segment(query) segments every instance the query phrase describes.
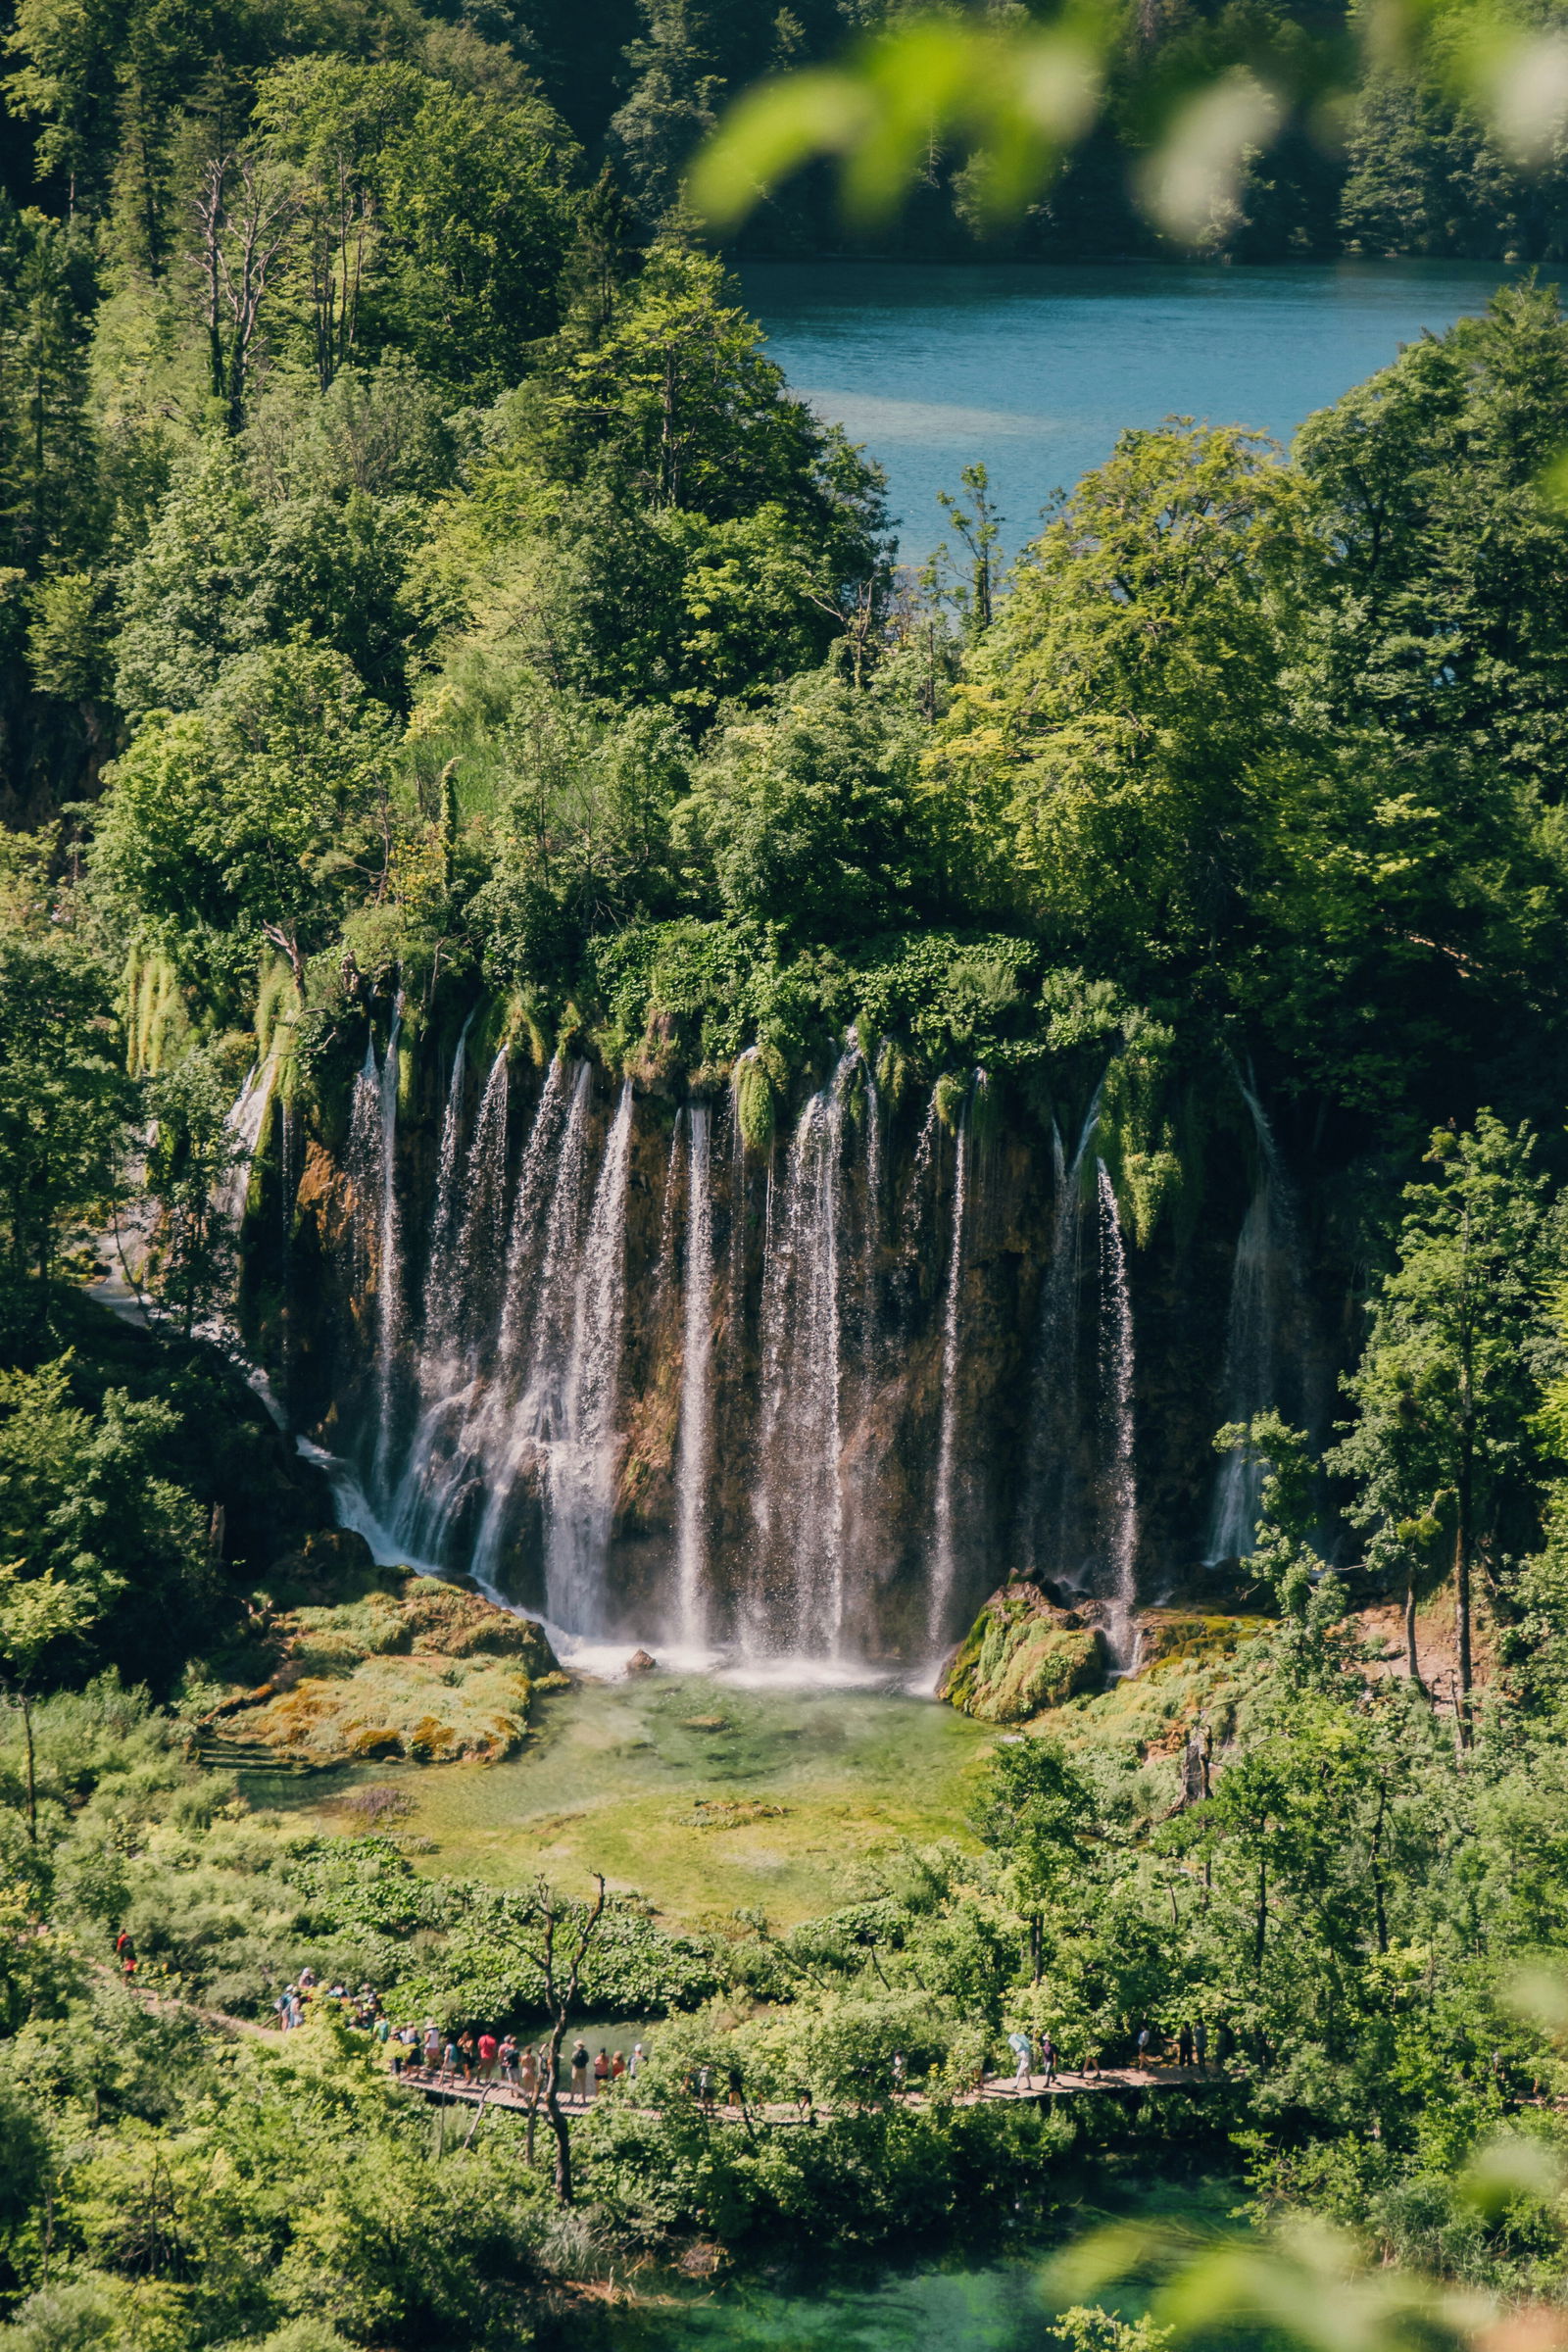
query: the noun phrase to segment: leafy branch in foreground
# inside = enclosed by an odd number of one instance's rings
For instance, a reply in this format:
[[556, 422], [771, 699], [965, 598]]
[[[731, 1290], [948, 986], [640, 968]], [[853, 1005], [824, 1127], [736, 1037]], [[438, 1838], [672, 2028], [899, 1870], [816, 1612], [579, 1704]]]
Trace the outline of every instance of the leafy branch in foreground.
[[[991, 225], [1021, 216], [1106, 117], [1109, 64], [1125, 33], [1123, 12], [1109, 0], [1069, 0], [1051, 21], [1006, 24], [964, 17], [917, 15], [860, 37], [835, 66], [817, 65], [762, 81], [736, 99], [695, 160], [687, 183], [687, 199], [715, 230], [732, 231], [786, 179], [813, 159], [837, 159], [842, 213], [858, 226], [888, 222], [945, 144], [966, 151], [966, 197], [976, 219]], [[1458, 0], [1366, 10], [1350, 36], [1315, 36], [1232, 12], [1211, 45], [1175, 72], [1152, 57], [1117, 105], [1132, 123], [1132, 192], [1148, 219], [1174, 241], [1196, 245], [1234, 202], [1249, 161], [1294, 127], [1327, 150], [1343, 137], [1343, 119], [1364, 73], [1421, 69], [1459, 111], [1482, 121], [1508, 159], [1529, 170], [1548, 161], [1568, 111], [1568, 32], [1530, 22], [1525, 12]]]

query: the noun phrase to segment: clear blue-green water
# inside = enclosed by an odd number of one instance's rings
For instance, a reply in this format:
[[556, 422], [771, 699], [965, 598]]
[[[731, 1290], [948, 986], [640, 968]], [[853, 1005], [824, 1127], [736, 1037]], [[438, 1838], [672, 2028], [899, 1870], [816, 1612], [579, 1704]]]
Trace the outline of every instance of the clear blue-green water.
[[1304, 417], [1396, 358], [1400, 346], [1481, 309], [1508, 272], [1479, 266], [1387, 263], [1233, 268], [1155, 264], [979, 267], [833, 264], [753, 264], [741, 273], [745, 294], [792, 386], [886, 466], [904, 560], [918, 563], [947, 532], [936, 492], [958, 492], [960, 468], [979, 460], [988, 466], [1009, 552], [1033, 537], [1042, 505], [1108, 455], [1118, 431], [1177, 415], [1250, 426], [1286, 441]]
[[865, 2286], [839, 2285], [813, 2292], [757, 2285], [715, 2289], [627, 2313], [606, 2337], [616, 2352], [1042, 2352], [1051, 2305], [1043, 2291], [1039, 2264], [1018, 2261], [972, 2269], [930, 2270]]
[[[1147, 2175], [1116, 2187], [1106, 2179], [1107, 2203], [1063, 2207], [1044, 2243], [1019, 2214], [978, 2212], [968, 2218], [976, 2234], [991, 2234], [992, 2251], [855, 2275], [833, 2266], [834, 2249], [826, 2244], [816, 2265], [796, 2253], [790, 2269], [772, 2278], [723, 2276], [710, 2284], [632, 2276], [632, 2300], [601, 2310], [596, 2324], [569, 2323], [570, 2352], [1051, 2352], [1048, 2328], [1063, 2300], [1052, 2277], [1053, 2258], [1073, 2240], [1115, 2218], [1173, 2225], [1195, 2244], [1234, 2229], [1238, 2181], [1175, 2163], [1169, 2179]], [[1131, 2319], [1148, 2308], [1148, 2287], [1130, 2281], [1096, 2298], [1105, 2308]], [[1011, 2234], [1019, 2251], [1000, 2252], [995, 2242]], [[1240, 2352], [1253, 2339], [1238, 2334], [1225, 2339]]]

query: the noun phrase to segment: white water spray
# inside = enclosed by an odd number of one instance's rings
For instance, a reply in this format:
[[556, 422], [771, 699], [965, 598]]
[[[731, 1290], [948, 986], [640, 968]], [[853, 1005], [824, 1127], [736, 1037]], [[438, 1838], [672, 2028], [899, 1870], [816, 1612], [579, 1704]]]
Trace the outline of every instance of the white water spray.
[[[948, 1634], [948, 1619], [956, 1579], [955, 1516], [959, 1362], [965, 1229], [970, 1150], [969, 1107], [967, 1102], [960, 1115], [956, 1138], [951, 1231], [944, 1297], [939, 1439], [934, 1506], [932, 1557], [928, 1591], [928, 1638], [933, 1649], [940, 1649]], [[984, 1073], [978, 1073], [976, 1085], [984, 1084]]]
[[706, 1104], [692, 1104], [688, 1114], [686, 1242], [683, 1281], [683, 1339], [680, 1409], [675, 1462], [677, 1618], [682, 1644], [699, 1647], [707, 1641], [706, 1598], [708, 1584], [708, 1492], [712, 1469], [712, 1295], [714, 1264], [710, 1110]]
[[1136, 1575], [1139, 1533], [1134, 1412], [1134, 1330], [1125, 1252], [1115, 1193], [1103, 1159], [1097, 1161], [1100, 1243], [1102, 1409], [1105, 1425], [1104, 1467], [1112, 1587], [1107, 1596], [1110, 1643], [1117, 1665], [1128, 1671], [1135, 1662], [1136, 1642], [1133, 1616], [1137, 1601]]
[[759, 1479], [754, 1497], [761, 1572], [752, 1580], [749, 1637], [759, 1646], [838, 1651], [845, 1616], [844, 1505], [842, 1488], [840, 1267], [843, 1106], [836, 1079], [809, 1098], [797, 1122], [776, 1200], [770, 1199], [761, 1303], [762, 1383]]

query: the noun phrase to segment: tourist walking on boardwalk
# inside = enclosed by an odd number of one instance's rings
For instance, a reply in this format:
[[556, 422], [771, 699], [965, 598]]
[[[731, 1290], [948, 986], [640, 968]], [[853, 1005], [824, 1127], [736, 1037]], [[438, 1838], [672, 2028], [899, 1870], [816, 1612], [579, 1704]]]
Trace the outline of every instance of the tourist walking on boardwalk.
[[499, 2046], [496, 2038], [491, 2032], [481, 2032], [477, 2041], [478, 2079], [481, 2082], [488, 2082], [494, 2079]]
[[639, 2075], [644, 2063], [645, 2055], [643, 2045], [639, 2041], [634, 2043], [628, 2066], [629, 2078], [635, 2082]]
[[538, 2096], [540, 2078], [538, 2063], [532, 2044], [524, 2047], [517, 2062], [518, 2087], [531, 2104]]
[[1140, 2026], [1137, 2036], [1137, 2063], [1141, 2070], [1148, 2067], [1151, 2038], [1151, 2028], [1145, 2023]]
[[589, 2084], [590, 2081], [591, 2055], [585, 2043], [579, 2037], [572, 2050], [570, 2058], [572, 2096], [585, 2106], [590, 2096]]
[[441, 2039], [439, 2030], [433, 2020], [426, 2020], [423, 2039], [424, 2069], [433, 2078], [439, 2070], [441, 2051]]
[[514, 2089], [518, 2086], [517, 2078], [517, 2067], [518, 2051], [514, 2036], [509, 2032], [501, 2040], [497, 2054], [502, 2083]]
[[896, 2101], [902, 2099], [906, 2089], [906, 2064], [904, 2052], [895, 2052], [892, 2063], [893, 2094]]
[[607, 2085], [611, 2078], [611, 2064], [608, 2050], [602, 2047], [594, 2063], [594, 2079], [596, 2094]]
[[1207, 2051], [1207, 2026], [1200, 2019], [1194, 2030], [1194, 2053], [1197, 2066], [1200, 2071], [1206, 2071]]
[[621, 2051], [617, 2050], [612, 2054], [612, 2081], [617, 2081], [627, 2073], [626, 2059]]
[[1032, 2089], [1032, 2068], [1033, 2056], [1032, 2045], [1027, 2035], [1016, 2032], [1008, 2035], [1009, 2045], [1015, 2054], [1016, 2068], [1014, 2084], [1015, 2092], [1021, 2094]]
[[458, 2048], [461, 2055], [465, 2084], [472, 2082], [475, 2057], [475, 2043], [471, 2029], [466, 2029], [458, 2038]]
[[1055, 2076], [1058, 2054], [1057, 2049], [1049, 2031], [1042, 2035], [1040, 2053], [1045, 2084], [1049, 2087]]
[[1178, 2064], [1185, 2069], [1191, 2066], [1193, 2058], [1193, 2034], [1191, 2026], [1184, 2021], [1179, 2030], [1178, 2038]]

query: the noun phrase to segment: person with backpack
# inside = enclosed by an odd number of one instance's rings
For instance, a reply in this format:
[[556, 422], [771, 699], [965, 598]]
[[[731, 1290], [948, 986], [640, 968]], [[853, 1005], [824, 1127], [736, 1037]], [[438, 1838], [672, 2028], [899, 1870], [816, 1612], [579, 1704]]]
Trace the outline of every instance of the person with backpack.
[[571, 2095], [585, 2106], [590, 2096], [589, 2082], [592, 2060], [586, 2044], [579, 2035], [570, 2054]]

